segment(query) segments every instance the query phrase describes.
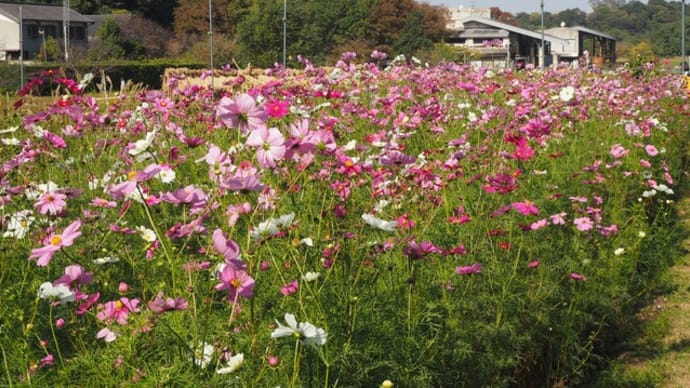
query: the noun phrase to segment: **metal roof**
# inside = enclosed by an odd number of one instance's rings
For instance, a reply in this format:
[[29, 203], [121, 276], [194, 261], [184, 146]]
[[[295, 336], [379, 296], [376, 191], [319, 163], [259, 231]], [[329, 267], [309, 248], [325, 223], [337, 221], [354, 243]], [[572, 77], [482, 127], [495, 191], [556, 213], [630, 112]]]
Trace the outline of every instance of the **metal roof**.
[[605, 34], [595, 30], [580, 26], [574, 26], [572, 27], [564, 27], [567, 28], [571, 28], [576, 30], [582, 32], [592, 35], [598, 36], [611, 40], [616, 40], [616, 38], [610, 35]]
[[[536, 39], [541, 39], [542, 35], [541, 32], [536, 32], [529, 30], [504, 23], [498, 21], [477, 16], [472, 16], [461, 19], [460, 23], [464, 24], [472, 21], [476, 22], [504, 30]], [[544, 39], [552, 43], [562, 44], [564, 45], [568, 43], [561, 38], [547, 34], [544, 34]]]
[[[63, 9], [61, 5], [32, 4], [28, 3], [0, 3], [0, 14], [4, 15], [15, 22], [19, 23], [19, 8], [21, 5], [22, 11], [22, 17], [24, 21], [63, 21]], [[79, 23], [93, 23], [91, 19], [70, 8], [69, 21]]]

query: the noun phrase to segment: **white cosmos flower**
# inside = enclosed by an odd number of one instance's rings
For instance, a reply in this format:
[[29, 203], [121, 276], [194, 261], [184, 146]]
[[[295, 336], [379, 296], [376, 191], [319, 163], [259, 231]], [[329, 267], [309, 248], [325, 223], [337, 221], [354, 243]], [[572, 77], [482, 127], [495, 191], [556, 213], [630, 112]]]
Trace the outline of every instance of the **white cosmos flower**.
[[643, 192], [642, 195], [642, 197], [646, 198], [650, 198], [656, 195], [657, 193], [657, 191], [652, 189], [653, 190], [648, 190]]
[[12, 237], [18, 239], [23, 239], [28, 231], [31, 224], [35, 221], [35, 217], [33, 217], [33, 213], [29, 210], [22, 210], [11, 215], [7, 224], [6, 230], [3, 234], [3, 237]]
[[302, 276], [302, 280], [303, 280], [306, 282], [310, 282], [315, 280], [319, 278], [320, 274], [321, 273], [315, 272], [307, 272]]
[[623, 248], [617, 248], [616, 250], [615, 248], [614, 255], [618, 256], [622, 255], [625, 251], [625, 249]]
[[68, 302], [75, 302], [75, 296], [74, 292], [69, 289], [65, 284], [61, 283], [55, 286], [50, 282], [45, 282], [40, 285], [38, 294], [41, 299], [56, 299], [63, 303]]
[[308, 237], [300, 240], [300, 244], [306, 245], [307, 246], [312, 247], [314, 246], [313, 241], [314, 240], [310, 237]]
[[139, 155], [145, 152], [151, 145], [156, 134], [156, 130], [152, 130], [154, 131], [147, 132], [146, 137], [142, 139], [135, 142], [133, 147], [129, 150], [129, 154], [133, 156]]
[[20, 143], [19, 139], [15, 138], [2, 138], [0, 141], [3, 145], [14, 146], [19, 145]]
[[368, 213], [364, 213], [361, 217], [367, 224], [373, 227], [386, 231], [391, 232], [395, 231], [397, 224], [395, 221], [386, 221], [378, 218]]
[[215, 372], [218, 374], [227, 374], [231, 373], [235, 371], [240, 367], [244, 360], [244, 356], [243, 353], [238, 353], [230, 358], [227, 363], [227, 366], [219, 369]]
[[575, 88], [572, 86], [567, 86], [560, 90], [559, 97], [563, 102], [569, 102], [574, 96], [575, 92]]
[[267, 220], [260, 223], [250, 232], [250, 236], [255, 239], [258, 239], [266, 235], [274, 236], [279, 233], [281, 228], [289, 226], [294, 222], [295, 213], [293, 212], [282, 216], [278, 218], [270, 218]]
[[199, 344], [195, 350], [190, 343], [190, 347], [193, 351], [193, 360], [195, 364], [201, 368], [205, 368], [211, 361], [215, 350], [212, 345], [204, 342], [203, 344]]
[[162, 183], [169, 183], [173, 182], [176, 178], [176, 174], [174, 170], [173, 170], [168, 166], [164, 166], [161, 170], [156, 176]]
[[276, 320], [278, 327], [271, 334], [271, 338], [279, 338], [293, 336], [298, 338], [299, 340], [308, 345], [325, 345], [327, 338], [327, 334], [323, 329], [319, 328], [308, 322], [303, 322], [297, 323], [295, 316], [287, 312], [285, 315], [286, 327]]
[[136, 229], [140, 234], [143, 239], [148, 242], [155, 242], [157, 238], [153, 230], [150, 229], [143, 226], [138, 226]]
[[120, 259], [121, 258], [117, 257], [105, 256], [107, 257], [97, 258], [92, 261], [96, 264], [102, 265], [108, 263], [115, 263], [120, 261]]
[[658, 191], [666, 193], [668, 195], [673, 195], [674, 193], [674, 191], [666, 185], [664, 184], [661, 184], [653, 186], [653, 189]]

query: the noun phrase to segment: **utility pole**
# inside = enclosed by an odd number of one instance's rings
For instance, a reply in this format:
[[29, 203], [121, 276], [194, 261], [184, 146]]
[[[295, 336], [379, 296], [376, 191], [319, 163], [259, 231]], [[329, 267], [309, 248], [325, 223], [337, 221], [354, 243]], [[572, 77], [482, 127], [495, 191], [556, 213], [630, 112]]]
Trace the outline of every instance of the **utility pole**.
[[540, 0], [541, 16], [541, 43], [540, 64], [542, 69], [545, 69], [545, 44], [544, 23], [544, 0]]
[[681, 21], [681, 73], [684, 74], [686, 67], [686, 56], [685, 41], [686, 34], [685, 11], [685, 0], [682, 0]]
[[69, 42], [69, 34], [70, 12], [70, 5], [69, 0], [63, 0], [63, 26], [64, 48], [65, 52], [64, 53], [65, 61], [67, 62], [69, 58], [68, 50]]
[[23, 13], [22, 6], [19, 6], [19, 42], [20, 50], [19, 54], [20, 70], [20, 90], [24, 85], [24, 77], [23, 48]]
[[212, 2], [212, 0], [208, 0], [209, 25], [209, 35], [210, 43], [209, 41], [210, 47], [209, 45], [210, 53], [210, 69], [211, 73], [210, 78], [210, 89], [213, 90], [214, 88], [214, 56], [213, 25]]
[[283, 0], [284, 5], [283, 20], [283, 49], [282, 62], [284, 69], [286, 66], [286, 58], [287, 36], [287, 0]]

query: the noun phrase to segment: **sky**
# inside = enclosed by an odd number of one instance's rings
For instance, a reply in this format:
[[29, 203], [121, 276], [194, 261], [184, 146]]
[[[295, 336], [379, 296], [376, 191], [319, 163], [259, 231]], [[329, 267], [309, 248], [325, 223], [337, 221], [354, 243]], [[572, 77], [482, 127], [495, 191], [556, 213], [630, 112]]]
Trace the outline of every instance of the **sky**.
[[[530, 13], [533, 12], [540, 12], [540, 0], [425, 0], [425, 2], [434, 5], [443, 5], [450, 8], [455, 8], [460, 6], [469, 7], [485, 7], [498, 6], [501, 10], [513, 13], [524, 12]], [[559, 12], [566, 9], [573, 8], [578, 8], [588, 13], [592, 11], [587, 0], [544, 0], [544, 8], [545, 12]]]

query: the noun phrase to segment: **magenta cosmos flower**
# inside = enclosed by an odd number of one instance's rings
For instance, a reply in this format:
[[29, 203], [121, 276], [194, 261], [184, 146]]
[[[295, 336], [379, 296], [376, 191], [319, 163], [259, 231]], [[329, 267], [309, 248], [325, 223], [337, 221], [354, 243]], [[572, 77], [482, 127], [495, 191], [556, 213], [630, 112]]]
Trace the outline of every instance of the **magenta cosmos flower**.
[[285, 139], [277, 128], [264, 128], [266, 127], [253, 130], [249, 135], [245, 145], [257, 148], [256, 157], [259, 163], [265, 168], [272, 168], [276, 166], [276, 163], [284, 158], [286, 150], [285, 143]]
[[45, 246], [38, 248], [32, 250], [29, 259], [37, 259], [37, 266], [47, 266], [56, 252], [63, 247], [71, 246], [76, 238], [81, 235], [80, 228], [82, 224], [81, 220], [76, 220], [63, 230], [62, 234], [54, 234], [49, 237]]
[[480, 263], [474, 263], [474, 264], [467, 266], [460, 266], [456, 267], [456, 274], [459, 275], [469, 275], [481, 272], [482, 267]]
[[238, 128], [240, 132], [245, 134], [253, 130], [266, 127], [266, 122], [269, 117], [262, 106], [257, 106], [255, 99], [247, 94], [240, 94], [234, 100], [228, 97], [221, 98], [216, 109], [216, 118], [222, 122], [226, 126], [230, 128]]
[[118, 300], [106, 302], [101, 311], [97, 314], [97, 318], [102, 321], [110, 322], [114, 320], [123, 325], [127, 325], [127, 318], [130, 312], [138, 312], [141, 310], [138, 306], [140, 303], [139, 299], [131, 299], [124, 297]]

